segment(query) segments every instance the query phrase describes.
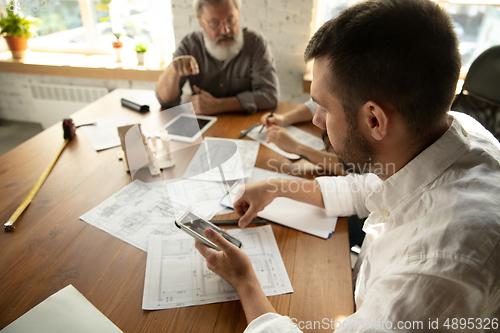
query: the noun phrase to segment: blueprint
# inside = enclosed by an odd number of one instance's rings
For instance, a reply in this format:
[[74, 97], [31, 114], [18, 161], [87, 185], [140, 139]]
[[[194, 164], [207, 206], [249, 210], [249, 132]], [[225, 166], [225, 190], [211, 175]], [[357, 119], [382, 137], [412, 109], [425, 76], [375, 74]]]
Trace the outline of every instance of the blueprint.
[[[186, 170], [182, 178], [212, 181], [229, 181], [236, 180], [248, 177], [251, 173], [256, 161], [260, 145], [256, 142], [248, 140], [240, 140], [213, 138], [207, 137], [199, 147]], [[221, 174], [220, 166], [224, 174]]]
[[[205, 260], [194, 247], [194, 240], [188, 235], [179, 230], [167, 236], [151, 236], [149, 244], [142, 309], [151, 310], [174, 308], [236, 300], [240, 298], [233, 287], [207, 268]], [[292, 287], [270, 225], [260, 227], [228, 230], [228, 233], [240, 240], [243, 244], [242, 249], [250, 258], [259, 281], [266, 296], [278, 295], [293, 292]]]
[[[303, 144], [311, 147], [317, 150], [324, 150], [324, 144], [321, 139], [294, 126], [285, 126], [285, 128], [294, 139]], [[287, 158], [293, 160], [301, 158], [299, 155], [287, 152], [283, 150], [273, 143], [266, 143], [267, 133], [263, 131], [264, 132], [259, 133], [260, 129], [260, 126], [255, 128], [247, 134], [247, 136], [283, 156]]]
[[174, 180], [149, 183], [145, 183], [139, 180], [135, 180], [120, 191], [80, 217], [80, 219], [146, 252], [149, 235], [169, 235], [177, 231], [173, 221], [188, 209], [207, 219], [212, 218], [216, 213], [224, 208], [219, 203], [220, 199], [227, 193], [221, 183], [175, 179]]

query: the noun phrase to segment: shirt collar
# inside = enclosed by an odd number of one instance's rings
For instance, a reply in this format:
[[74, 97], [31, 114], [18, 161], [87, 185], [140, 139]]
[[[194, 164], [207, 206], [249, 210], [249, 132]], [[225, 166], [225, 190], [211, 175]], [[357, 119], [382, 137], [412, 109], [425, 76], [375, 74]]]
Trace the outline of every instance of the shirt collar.
[[448, 130], [436, 141], [383, 183], [380, 190], [369, 195], [366, 201], [366, 206], [370, 212], [379, 212], [382, 216], [387, 217], [401, 204], [408, 200], [443, 173], [449, 167], [469, 149], [470, 145], [470, 141], [468, 134], [454, 117], [452, 124]]

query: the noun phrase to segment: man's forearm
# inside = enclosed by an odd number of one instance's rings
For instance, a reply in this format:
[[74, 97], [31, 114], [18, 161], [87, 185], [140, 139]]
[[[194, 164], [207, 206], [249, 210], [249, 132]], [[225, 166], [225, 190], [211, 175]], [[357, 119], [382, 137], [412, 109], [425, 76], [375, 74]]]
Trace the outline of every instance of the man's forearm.
[[218, 111], [218, 113], [236, 111], [245, 111], [245, 110], [239, 101], [237, 97], [229, 97], [225, 98], [219, 98], [217, 99], [218, 107], [217, 105]]
[[293, 124], [312, 120], [312, 115], [308, 107], [307, 106], [302, 104], [291, 110], [290, 111], [283, 114], [284, 120], [284, 126]]
[[170, 64], [161, 75], [158, 81], [157, 86], [157, 90], [158, 96], [161, 100], [166, 102], [175, 100], [180, 94], [179, 82], [180, 80], [180, 75], [176, 74]]
[[269, 313], [276, 313], [274, 308], [269, 301], [263, 292], [261, 287], [256, 277], [250, 281], [245, 281], [242, 285], [237, 287], [237, 291], [240, 297], [241, 302], [243, 307], [248, 324], [257, 318], [264, 314]]
[[286, 197], [294, 200], [299, 201], [320, 207], [324, 209], [324, 204], [322, 195], [321, 190], [318, 183], [314, 180], [306, 180], [284, 179], [275, 179], [273, 180], [268, 180], [269, 184], [269, 191], [276, 191], [275, 193], [277, 197]]

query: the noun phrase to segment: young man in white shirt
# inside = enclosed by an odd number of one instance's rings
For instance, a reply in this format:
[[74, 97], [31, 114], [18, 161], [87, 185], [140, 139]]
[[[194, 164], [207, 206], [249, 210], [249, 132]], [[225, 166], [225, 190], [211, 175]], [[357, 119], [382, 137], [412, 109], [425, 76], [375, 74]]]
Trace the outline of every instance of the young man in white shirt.
[[[328, 215], [343, 216], [354, 214], [368, 216], [363, 228], [367, 235], [354, 271], [356, 312], [345, 320], [337, 331], [354, 332], [393, 331], [405, 322], [420, 323], [422, 330], [443, 331], [465, 329], [469, 331], [498, 330], [500, 310], [500, 143], [478, 122], [464, 114], [449, 112], [461, 66], [457, 39], [451, 19], [437, 4], [429, 0], [373, 0], [358, 4], [342, 12], [319, 29], [310, 41], [305, 53], [305, 60], [314, 60], [311, 96], [322, 108], [315, 113], [314, 124], [327, 131], [333, 150], [348, 170], [356, 172], [345, 177], [323, 177], [302, 182], [299, 193], [288, 190], [289, 180], [275, 180], [248, 185], [234, 206], [240, 217], [239, 225], [244, 228], [257, 213], [279, 195], [324, 207]], [[207, 236], [223, 250], [218, 252], [197, 243], [197, 248], [207, 260], [207, 266], [235, 287], [239, 294], [249, 324], [247, 332], [297, 332], [289, 318], [278, 315], [264, 296], [247, 255], [217, 235], [206, 231]]]

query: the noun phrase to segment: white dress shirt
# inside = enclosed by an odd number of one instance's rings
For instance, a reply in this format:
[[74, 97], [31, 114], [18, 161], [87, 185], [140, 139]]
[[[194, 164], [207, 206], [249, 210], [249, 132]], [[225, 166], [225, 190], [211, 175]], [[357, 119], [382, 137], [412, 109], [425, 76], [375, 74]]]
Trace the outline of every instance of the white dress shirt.
[[[374, 175], [350, 175], [346, 177], [318, 177], [327, 213], [331, 215], [345, 216], [355, 213], [361, 216], [369, 214], [362, 229], [367, 233], [354, 271], [356, 312], [345, 320], [336, 332], [411, 331], [482, 331], [487, 326], [493, 331], [499, 331], [500, 299], [500, 143], [474, 119], [461, 113], [449, 112], [454, 119], [452, 125], [444, 135], [382, 184]], [[266, 314], [251, 322], [245, 332], [299, 332], [290, 325], [290, 319], [273, 314]], [[305, 322], [309, 318], [296, 318]]]

